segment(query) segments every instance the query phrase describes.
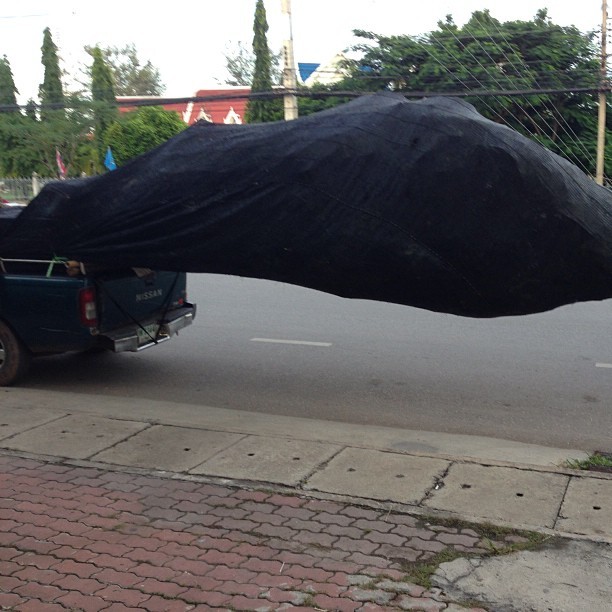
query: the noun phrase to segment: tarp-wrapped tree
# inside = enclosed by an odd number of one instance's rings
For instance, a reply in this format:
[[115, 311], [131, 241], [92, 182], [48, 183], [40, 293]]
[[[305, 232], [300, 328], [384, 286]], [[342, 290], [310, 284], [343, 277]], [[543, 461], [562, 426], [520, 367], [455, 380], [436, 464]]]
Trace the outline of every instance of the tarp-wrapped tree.
[[438, 97], [410, 103], [398, 94], [376, 94], [296, 121], [236, 126], [198, 124], [115, 171], [101, 177], [49, 184], [0, 235], [0, 257], [38, 257], [61, 256], [97, 264], [240, 275], [288, 282], [347, 297], [386, 301], [473, 317], [487, 317], [533, 313], [568, 303], [612, 297], [612, 195], [568, 162], [512, 130], [481, 117], [467, 102]]

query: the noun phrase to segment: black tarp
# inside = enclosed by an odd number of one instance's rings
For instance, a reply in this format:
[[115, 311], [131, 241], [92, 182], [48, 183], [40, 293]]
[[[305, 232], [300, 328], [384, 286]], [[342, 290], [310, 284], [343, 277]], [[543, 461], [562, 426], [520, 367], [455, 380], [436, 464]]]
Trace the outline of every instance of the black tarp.
[[22, 210], [22, 207], [6, 206], [0, 204], [0, 237], [11, 228], [14, 220], [18, 217]]
[[97, 264], [238, 275], [283, 281], [343, 296], [392, 302], [473, 317], [525, 314], [550, 309], [563, 304], [612, 297], [612, 195], [566, 161], [514, 131], [483, 118], [468, 104], [455, 99], [433, 98], [411, 103], [395, 93], [366, 96], [334, 109], [289, 122], [230, 126], [198, 123], [151, 152], [114, 171], [96, 178], [50, 183], [0, 237], [0, 256], [42, 258], [55, 255]]

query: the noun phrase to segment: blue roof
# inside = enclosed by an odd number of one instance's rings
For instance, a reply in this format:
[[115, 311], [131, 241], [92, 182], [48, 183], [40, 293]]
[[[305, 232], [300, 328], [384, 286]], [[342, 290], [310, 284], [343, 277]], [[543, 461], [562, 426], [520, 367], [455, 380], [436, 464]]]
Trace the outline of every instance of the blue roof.
[[305, 82], [312, 73], [319, 67], [320, 63], [302, 63], [298, 62], [298, 68], [301, 80]]

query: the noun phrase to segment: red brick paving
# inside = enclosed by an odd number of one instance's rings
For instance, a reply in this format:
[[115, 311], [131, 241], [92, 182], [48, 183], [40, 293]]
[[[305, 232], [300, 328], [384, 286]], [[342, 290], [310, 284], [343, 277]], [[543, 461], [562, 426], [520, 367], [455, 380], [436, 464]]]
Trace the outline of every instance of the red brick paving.
[[405, 581], [401, 563], [430, 556], [432, 552], [447, 548], [470, 552], [478, 550], [479, 538], [475, 531], [424, 524], [416, 517], [331, 501], [138, 474], [50, 463], [0, 454], [0, 609], [41, 612], [58, 610], [113, 611], [137, 610], [162, 611], [226, 609], [233, 610], [332, 610], [358, 612], [407, 609], [415, 602], [430, 610], [445, 610], [450, 603], [437, 591], [429, 591]]

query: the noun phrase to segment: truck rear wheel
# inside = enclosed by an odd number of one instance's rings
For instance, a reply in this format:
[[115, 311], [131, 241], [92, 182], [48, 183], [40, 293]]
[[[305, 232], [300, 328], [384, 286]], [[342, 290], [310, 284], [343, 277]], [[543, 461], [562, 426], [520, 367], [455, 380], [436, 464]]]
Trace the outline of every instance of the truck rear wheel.
[[13, 384], [25, 375], [29, 367], [31, 359], [31, 354], [21, 341], [7, 325], [2, 321], [0, 321], [0, 386], [8, 386]]

